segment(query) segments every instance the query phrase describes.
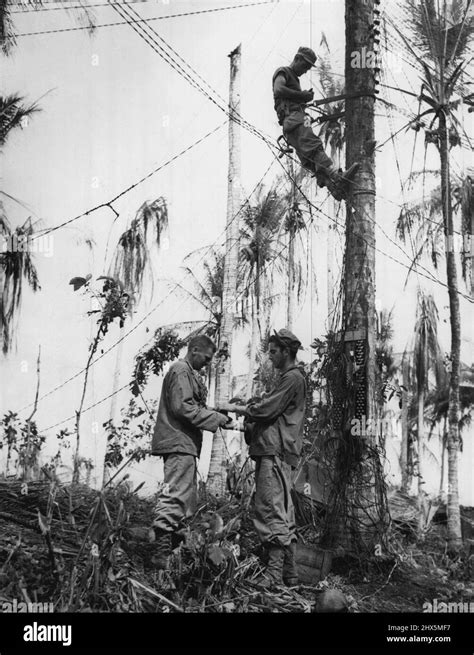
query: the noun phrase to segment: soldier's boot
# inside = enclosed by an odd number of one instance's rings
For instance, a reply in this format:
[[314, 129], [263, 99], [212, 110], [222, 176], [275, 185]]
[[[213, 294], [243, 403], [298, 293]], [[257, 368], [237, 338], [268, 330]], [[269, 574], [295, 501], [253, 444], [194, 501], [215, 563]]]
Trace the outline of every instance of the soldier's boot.
[[355, 162], [345, 171], [339, 170], [334, 167], [325, 170], [321, 169], [316, 173], [317, 184], [321, 187], [326, 186], [329, 191], [334, 198], [339, 201], [346, 198], [349, 187], [355, 174], [359, 167], [359, 163]]
[[283, 584], [282, 571], [283, 573], [284, 549], [282, 546], [271, 544], [268, 548], [268, 561], [266, 569], [260, 578], [256, 581], [258, 585], [266, 589], [268, 589]]
[[171, 554], [172, 547], [171, 540], [171, 533], [155, 528], [154, 527], [155, 535], [154, 553], [151, 559], [152, 563], [156, 569], [168, 569], [169, 565], [169, 558]]
[[292, 542], [292, 543], [284, 548], [284, 553], [283, 568], [282, 572], [283, 576], [283, 581], [286, 585], [290, 587], [298, 585], [298, 576], [295, 556], [296, 554], [296, 542]]

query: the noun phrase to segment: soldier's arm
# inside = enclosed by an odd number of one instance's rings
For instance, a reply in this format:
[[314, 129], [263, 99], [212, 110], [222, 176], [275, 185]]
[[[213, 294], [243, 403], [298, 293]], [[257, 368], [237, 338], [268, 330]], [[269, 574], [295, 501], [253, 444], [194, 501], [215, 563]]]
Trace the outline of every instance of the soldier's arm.
[[186, 372], [177, 372], [175, 371], [171, 373], [168, 389], [168, 400], [171, 411], [176, 418], [183, 420], [200, 429], [214, 432], [220, 427], [225, 426], [229, 419], [224, 415], [218, 412], [199, 406], [194, 397], [192, 383]]
[[[276, 76], [273, 86], [273, 92], [276, 99], [292, 100], [296, 102], [308, 102], [313, 96], [312, 92], [308, 91], [298, 91], [291, 89], [286, 86], [286, 81], [284, 75], [281, 74]], [[310, 99], [308, 94], [312, 94]]]
[[295, 392], [294, 379], [290, 376], [285, 376], [280, 381], [275, 390], [257, 402], [253, 402], [246, 406], [231, 404], [226, 404], [222, 409], [244, 415], [254, 421], [268, 422], [274, 420], [285, 411]]

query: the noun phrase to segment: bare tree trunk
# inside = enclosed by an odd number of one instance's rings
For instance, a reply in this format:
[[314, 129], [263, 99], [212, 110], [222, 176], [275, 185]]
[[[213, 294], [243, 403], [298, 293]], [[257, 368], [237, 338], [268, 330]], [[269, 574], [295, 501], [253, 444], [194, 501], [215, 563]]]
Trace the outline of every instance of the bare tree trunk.
[[408, 404], [409, 400], [408, 391], [408, 362], [407, 357], [404, 356], [402, 362], [402, 384], [404, 388], [402, 392], [402, 401], [401, 424], [402, 433], [401, 442], [400, 460], [401, 474], [401, 485], [402, 491], [407, 492], [409, 483], [408, 476]]
[[440, 478], [439, 496], [442, 497], [444, 487], [445, 467], [446, 450], [447, 440], [447, 416], [445, 416], [443, 425], [442, 440]]
[[[239, 221], [237, 216], [240, 206], [240, 162], [241, 158], [240, 135], [240, 126], [232, 116], [240, 113], [240, 80], [241, 46], [239, 45], [231, 54], [229, 104], [231, 119], [229, 123], [229, 156], [226, 245], [224, 268], [223, 297], [223, 313], [218, 356], [218, 365], [216, 369], [216, 404], [229, 401], [231, 390], [231, 363], [237, 277], [239, 242]], [[209, 491], [215, 495], [223, 495], [226, 487], [225, 454], [225, 431], [218, 430], [214, 436], [207, 484]]]
[[448, 551], [455, 553], [462, 547], [461, 522], [460, 515], [458, 481], [459, 420], [460, 411], [459, 402], [460, 355], [461, 337], [460, 314], [457, 273], [453, 235], [453, 224], [451, 198], [449, 163], [449, 151], [448, 136], [445, 113], [442, 109], [439, 114], [441, 177], [441, 188], [443, 211], [444, 231], [446, 242], [446, 263], [450, 313], [451, 339], [451, 367], [449, 391], [448, 430], [448, 498], [447, 507], [448, 523], [447, 527], [448, 535]]
[[424, 509], [425, 505], [424, 500], [425, 494], [423, 486], [425, 484], [424, 475], [424, 455], [423, 451], [424, 447], [424, 391], [419, 389], [418, 398], [417, 434], [418, 464], [418, 531], [419, 537], [422, 537], [425, 523], [425, 513]]

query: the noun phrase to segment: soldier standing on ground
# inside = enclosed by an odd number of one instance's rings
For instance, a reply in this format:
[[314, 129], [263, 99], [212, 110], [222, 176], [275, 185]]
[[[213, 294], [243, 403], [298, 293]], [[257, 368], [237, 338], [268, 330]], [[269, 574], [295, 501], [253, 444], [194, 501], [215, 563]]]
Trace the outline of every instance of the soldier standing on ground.
[[268, 563], [261, 584], [266, 587], [283, 583], [292, 586], [298, 583], [295, 559], [295, 547], [296, 541], [294, 511], [291, 495], [292, 477], [301, 453], [305, 410], [306, 382], [303, 371], [295, 362], [297, 353], [301, 346], [299, 339], [289, 330], [281, 329], [269, 338], [269, 357], [275, 368], [280, 371], [281, 376], [274, 390], [257, 401], [252, 401], [245, 406], [232, 403], [221, 405], [219, 409], [244, 415], [248, 421], [253, 423], [249, 447], [249, 456], [256, 461], [255, 479], [256, 485], [254, 508], [254, 526], [268, 554]]
[[206, 407], [207, 391], [198, 371], [210, 363], [216, 350], [215, 343], [208, 337], [203, 335], [194, 337], [190, 340], [186, 357], [172, 364], [164, 379], [156, 423], [152, 443], [152, 455], [161, 455], [164, 460], [164, 484], [155, 509], [154, 527], [156, 542], [156, 551], [153, 560], [156, 568], [167, 568], [169, 554], [179, 540], [177, 533], [184, 518], [191, 516], [196, 510], [197, 496], [197, 460], [200, 455], [202, 443], [202, 430], [216, 432], [219, 427], [232, 428], [232, 420], [223, 414]]

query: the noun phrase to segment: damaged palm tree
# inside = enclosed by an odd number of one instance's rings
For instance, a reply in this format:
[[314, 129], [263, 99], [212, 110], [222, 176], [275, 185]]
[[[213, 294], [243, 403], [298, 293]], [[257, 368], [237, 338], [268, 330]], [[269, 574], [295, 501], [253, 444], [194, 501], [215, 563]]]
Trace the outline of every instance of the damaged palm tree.
[[[230, 114], [229, 129], [229, 159], [226, 234], [222, 306], [222, 323], [217, 355], [215, 400], [218, 406], [230, 400], [232, 375], [231, 364], [236, 296], [239, 243], [239, 219], [241, 207], [240, 198], [240, 125], [234, 118], [240, 114], [240, 81], [241, 45], [229, 54], [231, 61], [229, 103]], [[214, 434], [208, 476], [208, 487], [212, 494], [219, 496], [224, 494], [226, 487], [226, 454], [225, 431], [219, 430]]]

